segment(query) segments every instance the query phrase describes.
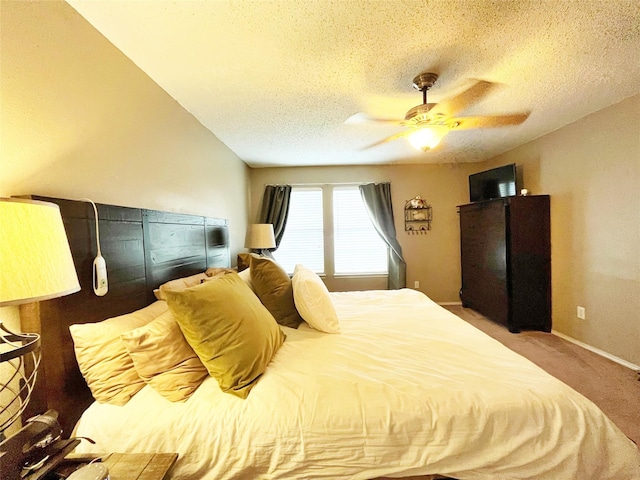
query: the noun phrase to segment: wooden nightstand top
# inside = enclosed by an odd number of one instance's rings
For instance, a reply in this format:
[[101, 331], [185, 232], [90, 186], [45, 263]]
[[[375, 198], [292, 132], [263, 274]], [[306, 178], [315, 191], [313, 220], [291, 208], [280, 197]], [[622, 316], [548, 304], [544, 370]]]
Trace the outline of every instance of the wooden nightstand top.
[[178, 458], [178, 453], [112, 453], [102, 455], [98, 454], [84, 455], [80, 455], [72, 454], [66, 457], [66, 461], [75, 465], [72, 470], [78, 468], [79, 464], [86, 464], [95, 458], [103, 458], [103, 463], [109, 469], [110, 480], [164, 480], [166, 475]]
[[154, 454], [140, 453], [112, 453], [109, 457], [104, 460], [104, 464], [108, 467], [111, 480], [162, 480], [178, 458], [178, 454], [174, 453], [158, 453]]

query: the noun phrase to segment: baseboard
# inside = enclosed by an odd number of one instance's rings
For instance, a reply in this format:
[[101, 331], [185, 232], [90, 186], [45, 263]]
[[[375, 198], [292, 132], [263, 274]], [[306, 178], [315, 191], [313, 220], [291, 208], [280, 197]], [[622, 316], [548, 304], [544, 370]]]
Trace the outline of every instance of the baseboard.
[[615, 362], [619, 364], [635, 371], [640, 371], [640, 366], [634, 364], [590, 345], [586, 344], [567, 335], [561, 333], [555, 330], [551, 330], [553, 334], [563, 339], [579, 346], [599, 355]]
[[[640, 366], [632, 363], [602, 350], [582, 342], [555, 330], [551, 330], [553, 334], [567, 341], [599, 355], [632, 370], [640, 372]], [[461, 306], [462, 302], [438, 302], [438, 305], [443, 306]]]

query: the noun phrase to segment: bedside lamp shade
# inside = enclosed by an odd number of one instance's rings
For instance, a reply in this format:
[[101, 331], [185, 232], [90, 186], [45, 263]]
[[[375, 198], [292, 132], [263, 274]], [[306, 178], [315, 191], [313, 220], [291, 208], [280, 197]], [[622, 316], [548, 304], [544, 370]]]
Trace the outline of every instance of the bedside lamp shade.
[[252, 224], [247, 227], [245, 242], [245, 246], [246, 248], [258, 250], [263, 249], [275, 248], [276, 244], [274, 235], [273, 224]]
[[14, 305], [50, 299], [79, 291], [80, 287], [74, 265], [64, 227], [58, 206], [52, 203], [27, 200], [2, 198], [0, 202], [0, 306]]

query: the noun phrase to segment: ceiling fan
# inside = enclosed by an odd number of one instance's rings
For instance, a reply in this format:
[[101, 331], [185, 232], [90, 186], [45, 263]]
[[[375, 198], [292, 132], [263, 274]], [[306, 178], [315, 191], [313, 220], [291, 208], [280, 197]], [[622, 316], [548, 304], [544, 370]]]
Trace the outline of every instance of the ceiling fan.
[[404, 120], [377, 119], [369, 117], [365, 114], [355, 114], [344, 123], [360, 123], [364, 121], [370, 121], [399, 124], [409, 128], [405, 131], [392, 135], [365, 147], [366, 149], [406, 137], [414, 147], [425, 152], [437, 146], [442, 138], [452, 130], [462, 130], [476, 128], [490, 128], [517, 125], [525, 121], [530, 113], [523, 113], [507, 115], [483, 116], [455, 116], [481, 99], [496, 85], [486, 81], [478, 81], [466, 90], [458, 95], [438, 103], [427, 103], [427, 92], [434, 84], [438, 78], [437, 74], [429, 72], [424, 72], [413, 78], [413, 87], [423, 93], [423, 103], [410, 109], [406, 114]]

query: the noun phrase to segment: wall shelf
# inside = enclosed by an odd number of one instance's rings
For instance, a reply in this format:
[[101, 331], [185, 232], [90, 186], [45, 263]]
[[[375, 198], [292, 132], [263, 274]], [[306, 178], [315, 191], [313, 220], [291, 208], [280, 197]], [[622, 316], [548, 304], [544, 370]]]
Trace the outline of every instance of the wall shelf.
[[406, 201], [404, 211], [405, 231], [411, 234], [423, 234], [431, 230], [432, 214], [432, 208], [426, 201], [419, 196], [417, 196], [412, 199]]

